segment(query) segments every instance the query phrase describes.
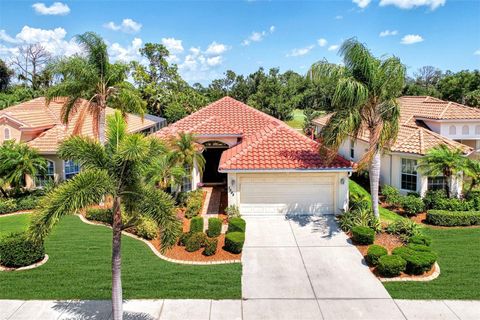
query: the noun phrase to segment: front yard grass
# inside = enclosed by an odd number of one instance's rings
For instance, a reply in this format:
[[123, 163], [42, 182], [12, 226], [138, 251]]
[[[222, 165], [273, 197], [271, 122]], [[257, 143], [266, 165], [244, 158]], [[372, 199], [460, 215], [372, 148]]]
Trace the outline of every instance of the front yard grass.
[[297, 129], [303, 130], [303, 125], [305, 120], [305, 116], [303, 110], [299, 109], [295, 109], [292, 113], [293, 117], [292, 120], [286, 121], [287, 124], [291, 127]]
[[[46, 240], [46, 252], [49, 256], [49, 261], [39, 268], [27, 271], [11, 272], [0, 272], [0, 299], [109, 299], [111, 295], [111, 230], [104, 227], [88, 225], [75, 216], [66, 216], [55, 228]], [[211, 266], [198, 266], [174, 264], [160, 259], [143, 243], [123, 235], [122, 240], [122, 274], [124, 298], [131, 298], [236, 299], [241, 298], [241, 264], [230, 264]], [[0, 236], [13, 231], [19, 231], [27, 227], [30, 215], [16, 215], [7, 217], [0, 217]]]

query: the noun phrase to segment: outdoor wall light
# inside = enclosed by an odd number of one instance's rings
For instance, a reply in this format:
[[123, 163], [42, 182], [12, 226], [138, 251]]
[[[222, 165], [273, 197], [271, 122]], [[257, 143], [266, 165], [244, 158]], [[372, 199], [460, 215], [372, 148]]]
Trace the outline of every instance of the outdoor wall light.
[[235, 179], [232, 179], [230, 184], [231, 184], [232, 187], [236, 186], [235, 185]]
[[345, 178], [341, 178], [340, 180], [340, 184], [343, 185], [345, 184]]

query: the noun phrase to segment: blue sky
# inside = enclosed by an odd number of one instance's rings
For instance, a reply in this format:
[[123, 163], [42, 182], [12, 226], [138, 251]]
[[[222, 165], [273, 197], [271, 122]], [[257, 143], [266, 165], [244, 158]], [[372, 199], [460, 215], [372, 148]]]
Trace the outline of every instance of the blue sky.
[[426, 0], [284, 1], [178, 1], [174, 2], [154, 1], [63, 1], [58, 3], [50, 2], [9, 1], [0, 0], [0, 57], [6, 59], [15, 54], [18, 47], [27, 43], [40, 42], [54, 54], [73, 54], [79, 49], [71, 38], [75, 35], [87, 31], [94, 31], [102, 35], [107, 42], [112, 60], [139, 59], [138, 48], [146, 42], [164, 43], [172, 52], [171, 61], [178, 64], [181, 74], [191, 83], [198, 81], [203, 83], [220, 76], [228, 69], [245, 74], [255, 71], [260, 65], [266, 68], [278, 67], [283, 71], [291, 69], [304, 74], [312, 63], [324, 58], [333, 62], [340, 62], [336, 47], [348, 38], [355, 37], [366, 43], [375, 55], [397, 55], [406, 65], [410, 74], [422, 65], [432, 65], [442, 69], [458, 70], [480, 68], [480, 1]]

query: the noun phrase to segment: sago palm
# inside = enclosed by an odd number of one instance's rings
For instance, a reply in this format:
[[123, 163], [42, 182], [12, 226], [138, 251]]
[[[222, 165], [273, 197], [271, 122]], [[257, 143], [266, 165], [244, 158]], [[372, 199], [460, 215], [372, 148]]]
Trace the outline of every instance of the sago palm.
[[100, 36], [92, 32], [87, 32], [81, 35], [76, 36], [77, 41], [83, 49], [82, 55], [76, 55], [72, 57], [62, 59], [53, 66], [54, 73], [60, 77], [60, 82], [47, 91], [47, 102], [58, 97], [66, 97], [61, 113], [62, 120], [65, 124], [69, 123], [74, 115], [78, 113], [78, 117], [73, 129], [74, 134], [80, 133], [86, 117], [89, 113], [93, 121], [92, 125], [94, 133], [101, 143], [105, 143], [105, 128], [106, 106], [119, 109], [124, 113], [131, 112], [144, 115], [145, 105], [134, 86], [125, 81], [128, 74], [128, 66], [121, 63], [110, 64], [106, 44]]
[[388, 146], [396, 140], [399, 123], [399, 106], [396, 98], [401, 95], [405, 78], [405, 68], [398, 58], [394, 57], [379, 59], [373, 56], [365, 45], [354, 39], [344, 41], [339, 52], [343, 56], [344, 66], [323, 62], [313, 64], [307, 75], [314, 83], [321, 79], [328, 77], [337, 83], [332, 100], [334, 113], [322, 131], [321, 136], [325, 146], [336, 151], [348, 137], [356, 138], [364, 130], [369, 136], [369, 148], [360, 161], [360, 165], [368, 165], [369, 169], [372, 208], [375, 216], [379, 217], [378, 195], [381, 153], [384, 147]]
[[447, 146], [442, 144], [430, 149], [425, 156], [418, 161], [417, 170], [424, 175], [434, 177], [439, 176], [443, 176], [447, 179], [447, 183], [445, 185], [445, 190], [448, 197], [452, 196], [453, 177], [465, 170], [467, 162], [460, 149], [452, 149]]
[[[107, 124], [106, 142], [104, 146], [94, 139], [77, 136], [71, 137], [61, 144], [58, 152], [61, 158], [74, 160], [82, 166], [82, 171], [72, 179], [65, 182], [46, 195], [41, 202], [30, 227], [30, 232], [33, 239], [42, 240], [59, 220], [63, 216], [76, 213], [87, 207], [98, 203], [105, 197], [113, 198], [112, 249], [112, 300], [113, 316], [115, 320], [122, 319], [121, 249], [121, 231], [134, 225], [142, 216], [150, 217], [157, 222], [160, 229], [162, 247], [166, 248], [174, 244], [180, 232], [180, 223], [174, 212], [174, 204], [170, 195], [144, 182], [144, 172], [162, 152], [163, 148], [160, 142], [154, 138], [147, 138], [140, 134], [130, 134], [126, 132], [126, 125], [120, 112], [116, 111], [113, 116], [108, 117]], [[122, 215], [127, 216], [128, 222], [122, 225]]]

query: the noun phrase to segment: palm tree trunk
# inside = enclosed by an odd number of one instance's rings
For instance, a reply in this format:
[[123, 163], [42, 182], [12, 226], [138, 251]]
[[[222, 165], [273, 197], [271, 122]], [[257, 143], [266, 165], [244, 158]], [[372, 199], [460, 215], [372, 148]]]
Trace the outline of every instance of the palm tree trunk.
[[113, 232], [112, 251], [112, 314], [113, 320], [122, 320], [123, 316], [122, 303], [122, 293], [121, 270], [121, 236], [122, 224], [120, 202], [120, 197], [115, 197], [113, 205], [113, 219], [112, 228]]
[[381, 156], [379, 151], [377, 151], [372, 158], [370, 165], [369, 171], [370, 189], [372, 204], [372, 209], [375, 217], [379, 218], [380, 214], [379, 213], [379, 184], [380, 172]]
[[98, 119], [99, 123], [98, 122], [98, 127], [99, 133], [98, 131], [99, 136], [99, 140], [100, 144], [104, 145], [106, 141], [105, 135], [106, 136], [105, 132], [106, 120], [105, 122], [106, 116], [106, 110], [105, 108], [101, 108], [100, 114]]

